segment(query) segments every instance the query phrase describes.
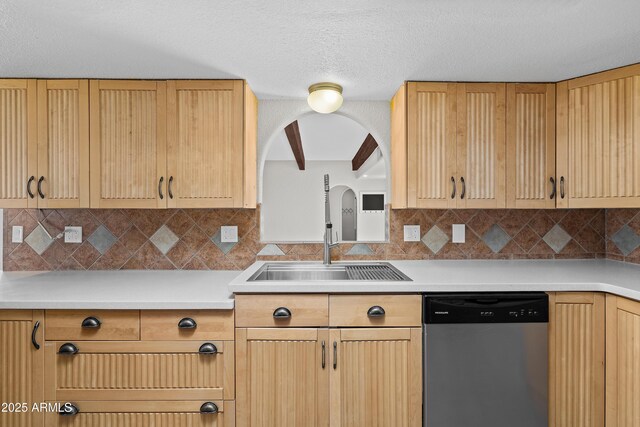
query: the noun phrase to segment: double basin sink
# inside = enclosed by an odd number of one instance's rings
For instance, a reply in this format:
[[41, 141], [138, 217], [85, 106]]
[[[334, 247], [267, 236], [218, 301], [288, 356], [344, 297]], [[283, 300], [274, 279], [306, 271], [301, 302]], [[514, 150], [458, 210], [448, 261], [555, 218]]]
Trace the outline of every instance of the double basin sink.
[[385, 262], [376, 262], [374, 263], [340, 263], [327, 265], [316, 263], [268, 263], [264, 265], [247, 280], [251, 282], [258, 281], [386, 281], [410, 281], [412, 280], [390, 264]]

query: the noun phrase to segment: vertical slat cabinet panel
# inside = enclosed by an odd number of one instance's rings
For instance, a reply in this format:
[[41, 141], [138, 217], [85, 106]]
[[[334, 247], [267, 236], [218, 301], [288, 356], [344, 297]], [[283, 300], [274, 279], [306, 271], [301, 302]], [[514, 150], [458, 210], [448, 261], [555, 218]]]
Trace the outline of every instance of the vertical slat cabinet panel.
[[244, 149], [244, 81], [169, 81], [168, 86], [168, 174], [169, 178], [168, 201], [170, 207], [195, 208], [243, 207], [244, 169], [243, 165]]
[[331, 387], [331, 427], [370, 426], [418, 427], [422, 426], [422, 337], [420, 328], [378, 328], [376, 329], [335, 329], [330, 331], [331, 353], [330, 379]]
[[0, 80], [0, 208], [36, 208], [38, 202], [35, 196], [35, 183], [37, 172], [37, 85], [35, 80]]
[[283, 328], [283, 329], [243, 329], [236, 329], [236, 385], [237, 423], [239, 427], [257, 426], [272, 427], [329, 426], [329, 359], [328, 330]]
[[605, 388], [604, 384], [605, 366], [605, 294], [585, 292], [550, 293], [549, 332], [549, 425], [553, 427], [599, 427], [604, 426], [604, 404]]
[[[34, 403], [38, 405], [44, 401], [43, 394], [43, 383], [44, 355], [42, 325], [44, 316], [42, 311], [20, 310], [0, 310], [0, 403], [27, 403], [27, 412], [0, 412], [0, 427], [37, 427], [43, 425], [43, 416], [41, 412], [32, 411]], [[36, 349], [32, 342], [32, 335], [36, 322], [40, 322], [39, 327], [34, 336], [35, 342], [40, 345], [40, 349]]]
[[407, 152], [407, 88], [408, 84], [403, 84], [398, 90], [390, 102], [391, 116], [391, 176], [392, 196], [391, 205], [393, 209], [398, 209], [407, 208], [407, 169], [408, 165]]
[[90, 82], [90, 148], [90, 195], [92, 208], [166, 208], [166, 83], [151, 81], [111, 81], [98, 80]]
[[607, 312], [606, 350], [607, 354], [606, 381], [606, 426], [629, 427], [640, 426], [640, 303], [610, 294], [606, 296]]
[[507, 118], [506, 165], [507, 171], [506, 186], [507, 208], [554, 208], [557, 195], [557, 186], [555, 174], [555, 84], [507, 84]]
[[38, 194], [38, 207], [43, 208], [74, 208], [89, 207], [89, 92], [87, 80], [39, 80], [38, 85], [38, 185], [41, 190]]
[[456, 85], [451, 83], [436, 83], [408, 82], [407, 90], [407, 206], [411, 208], [444, 208], [455, 207], [456, 202], [455, 175], [456, 137]]
[[457, 200], [457, 208], [502, 208], [506, 207], [505, 144], [505, 84], [498, 83], [468, 84], [457, 84], [457, 166], [460, 190]]

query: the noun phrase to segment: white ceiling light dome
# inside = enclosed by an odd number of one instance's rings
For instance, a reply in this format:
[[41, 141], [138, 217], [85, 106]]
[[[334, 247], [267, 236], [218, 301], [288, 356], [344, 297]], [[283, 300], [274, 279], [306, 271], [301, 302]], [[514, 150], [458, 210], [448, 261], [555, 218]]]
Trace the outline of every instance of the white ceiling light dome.
[[326, 114], [335, 112], [341, 107], [343, 102], [342, 87], [338, 84], [326, 82], [313, 84], [309, 88], [309, 94], [307, 100], [310, 107], [315, 111], [319, 113]]

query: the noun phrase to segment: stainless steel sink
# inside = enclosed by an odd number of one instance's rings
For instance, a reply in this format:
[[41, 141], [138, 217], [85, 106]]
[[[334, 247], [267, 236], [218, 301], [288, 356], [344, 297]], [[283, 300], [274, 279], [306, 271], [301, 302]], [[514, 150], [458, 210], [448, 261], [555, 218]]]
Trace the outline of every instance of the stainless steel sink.
[[342, 263], [326, 265], [317, 263], [267, 263], [248, 279], [248, 281], [362, 281], [410, 281], [412, 280], [402, 273], [390, 264], [385, 262], [378, 262], [376, 263]]

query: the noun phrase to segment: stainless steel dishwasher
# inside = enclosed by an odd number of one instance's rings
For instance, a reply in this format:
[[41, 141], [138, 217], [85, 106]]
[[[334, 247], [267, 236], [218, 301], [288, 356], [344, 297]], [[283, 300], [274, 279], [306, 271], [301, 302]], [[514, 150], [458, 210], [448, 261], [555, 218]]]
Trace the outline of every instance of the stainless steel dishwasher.
[[424, 306], [424, 426], [431, 427], [539, 427], [548, 425], [548, 342], [548, 296], [543, 293], [451, 293], [447, 294], [425, 294]]

